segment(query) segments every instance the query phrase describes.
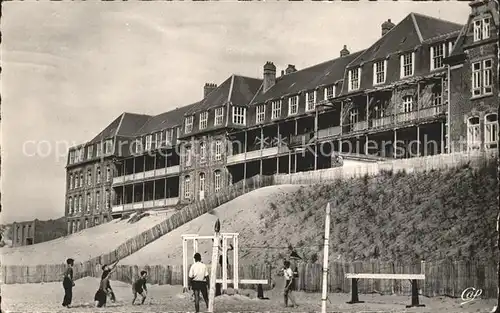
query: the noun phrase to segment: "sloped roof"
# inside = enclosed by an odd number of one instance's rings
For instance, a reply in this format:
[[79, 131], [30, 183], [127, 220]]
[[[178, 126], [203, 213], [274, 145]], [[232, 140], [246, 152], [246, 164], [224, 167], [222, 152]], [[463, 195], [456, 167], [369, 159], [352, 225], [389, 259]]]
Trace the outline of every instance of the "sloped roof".
[[414, 17], [416, 24], [416, 29], [418, 29], [424, 41], [432, 38], [438, 35], [450, 33], [459, 31], [462, 29], [463, 25], [444, 20], [429, 16], [424, 15], [417, 13], [411, 13]]
[[88, 143], [93, 143], [98, 142], [116, 135], [123, 136], [132, 136], [136, 130], [140, 128], [151, 116], [124, 112], [114, 120], [102, 131]]
[[262, 79], [251, 78], [233, 74], [214, 90], [204, 99], [191, 107], [190, 109], [185, 112], [185, 115], [190, 115], [217, 107], [222, 106], [228, 102], [240, 105], [245, 105], [249, 103], [259, 88], [262, 83]]
[[275, 99], [287, 95], [297, 94], [298, 93], [305, 90], [310, 90], [322, 85], [329, 85], [343, 79], [345, 68], [347, 64], [360, 55], [364, 51], [358, 51], [343, 57], [341, 57], [318, 64], [277, 78], [275, 85], [264, 93], [259, 93], [252, 102], [252, 104], [262, 103], [271, 99]]
[[184, 114], [189, 110], [198, 104], [198, 102], [192, 104], [174, 109], [152, 117], [141, 127], [134, 132], [134, 136], [138, 136], [151, 133], [162, 130], [168, 128], [172, 128], [182, 124], [184, 119]]
[[462, 25], [415, 13], [409, 13], [401, 22], [396, 25], [389, 31], [361, 54], [358, 58], [348, 65], [349, 68], [360, 66], [362, 63], [384, 58], [391, 54], [414, 49], [424, 41], [443, 34], [458, 31], [462, 28]]

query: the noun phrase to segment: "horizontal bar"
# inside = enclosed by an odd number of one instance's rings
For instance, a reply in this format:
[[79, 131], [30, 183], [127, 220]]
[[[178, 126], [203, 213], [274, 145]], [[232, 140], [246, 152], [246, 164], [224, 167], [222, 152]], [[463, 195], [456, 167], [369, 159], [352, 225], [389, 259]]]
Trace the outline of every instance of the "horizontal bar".
[[362, 274], [352, 273], [346, 273], [345, 276], [347, 278], [368, 279], [398, 279], [419, 280], [425, 280], [425, 275], [423, 274], [374, 274], [366, 273]]
[[[185, 234], [180, 236], [184, 239], [212, 239], [214, 238], [213, 234], [212, 236], [202, 236], [194, 234]], [[236, 237], [240, 234], [237, 233], [222, 233], [221, 236], [225, 238], [229, 238]]]
[[[238, 281], [240, 285], [241, 284], [268, 284], [268, 280], [250, 279], [243, 279]], [[224, 281], [221, 279], [216, 279], [216, 283], [221, 283]], [[226, 280], [227, 283], [231, 283], [234, 281], [231, 279]]]

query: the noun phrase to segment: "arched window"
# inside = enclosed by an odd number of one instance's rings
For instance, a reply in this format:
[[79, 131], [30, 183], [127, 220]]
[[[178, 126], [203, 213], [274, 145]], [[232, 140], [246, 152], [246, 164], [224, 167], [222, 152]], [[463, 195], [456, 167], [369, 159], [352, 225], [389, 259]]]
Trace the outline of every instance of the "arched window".
[[78, 212], [82, 212], [82, 201], [83, 203], [82, 199], [83, 201], [81, 194], [78, 198]]
[[86, 210], [88, 214], [90, 212], [91, 200], [91, 195], [89, 192], [87, 195], [86, 203], [87, 201], [86, 206]]
[[88, 169], [87, 174], [87, 183], [90, 187], [92, 184], [92, 174], [91, 169]]
[[205, 173], [200, 173], [199, 176], [200, 185], [199, 188], [200, 192], [204, 192], [205, 190]]
[[69, 197], [68, 202], [68, 213], [69, 215], [73, 214], [73, 198], [71, 197]]
[[221, 172], [220, 170], [216, 170], [214, 173], [214, 190], [215, 192], [219, 192], [221, 190], [222, 186], [222, 179]]
[[111, 169], [109, 165], [107, 166], [106, 167], [106, 181], [110, 181], [111, 177]]
[[69, 177], [69, 189], [73, 189], [73, 176], [72, 173]]
[[76, 221], [72, 221], [72, 233], [78, 232], [77, 231], [77, 226]]
[[206, 146], [205, 142], [201, 142], [200, 145], [200, 162], [203, 163], [206, 161]]
[[82, 187], [83, 187], [84, 176], [82, 172], [80, 175], [80, 181], [79, 186]]
[[467, 145], [469, 150], [472, 149], [477, 149], [479, 148], [481, 143], [480, 134], [480, 127], [479, 118], [477, 117], [470, 117], [467, 122]]
[[84, 224], [86, 230], [89, 226], [89, 220], [87, 219], [86, 218]]
[[101, 171], [99, 166], [97, 169], [97, 175], [96, 173], [97, 179], [96, 178], [98, 184], [99, 183], [101, 182]]
[[497, 114], [495, 113], [492, 113], [485, 115], [485, 121], [484, 119], [485, 129], [485, 144], [487, 145], [496, 144], [498, 141], [498, 121]]
[[185, 176], [184, 181], [184, 198], [187, 199], [191, 199], [191, 185], [190, 176]]

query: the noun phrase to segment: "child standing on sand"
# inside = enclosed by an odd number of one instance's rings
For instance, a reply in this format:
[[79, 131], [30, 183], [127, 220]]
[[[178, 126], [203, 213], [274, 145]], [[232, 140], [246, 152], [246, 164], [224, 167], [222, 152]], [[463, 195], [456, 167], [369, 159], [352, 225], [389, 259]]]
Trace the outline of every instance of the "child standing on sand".
[[140, 278], [134, 282], [133, 287], [133, 293], [134, 297], [132, 302], [132, 306], [137, 298], [137, 294], [141, 294], [142, 298], [141, 304], [144, 304], [145, 301], [147, 296], [147, 289], [146, 285], [147, 277], [147, 272], [143, 270], [143, 271], [140, 272]]
[[[101, 277], [101, 281], [103, 279], [111, 273], [115, 268], [118, 262], [118, 259], [116, 262], [110, 265], [103, 265], [102, 268], [103, 272]], [[110, 297], [111, 301], [114, 302], [116, 301], [116, 298], [114, 293], [110, 285], [110, 283], [109, 279], [107, 280], [108, 284], [106, 290], [107, 293]]]
[[63, 281], [63, 287], [65, 291], [65, 293], [63, 301], [62, 306], [67, 307], [69, 308], [71, 304], [72, 300], [72, 289], [75, 285], [74, 281], [73, 280], [73, 269], [74, 261], [71, 257], [66, 260], [67, 265], [66, 272], [65, 270]]

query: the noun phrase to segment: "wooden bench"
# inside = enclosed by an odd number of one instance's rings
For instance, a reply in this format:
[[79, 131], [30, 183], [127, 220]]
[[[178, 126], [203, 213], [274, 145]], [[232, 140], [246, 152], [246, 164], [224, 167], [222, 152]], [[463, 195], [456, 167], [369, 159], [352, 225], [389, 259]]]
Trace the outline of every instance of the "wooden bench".
[[[266, 279], [242, 279], [238, 280], [239, 285], [240, 284], [252, 284], [257, 285], [257, 297], [260, 299], [265, 299], [262, 285], [270, 284], [268, 283], [270, 282]], [[220, 285], [224, 281], [221, 279], [216, 279], [216, 283]], [[226, 283], [232, 283], [233, 281], [232, 279], [228, 279]]]
[[358, 287], [357, 283], [359, 279], [380, 279], [399, 280], [408, 279], [411, 284], [411, 305], [407, 305], [406, 308], [415, 307], [424, 307], [425, 305], [419, 303], [418, 286], [417, 280], [425, 280], [425, 274], [375, 274], [365, 273], [361, 274], [351, 273], [346, 273], [345, 277], [351, 279], [352, 283], [351, 290], [352, 298], [351, 296], [351, 301], [346, 303], [352, 304], [357, 303], [363, 303], [363, 301], [359, 301], [358, 291]]

